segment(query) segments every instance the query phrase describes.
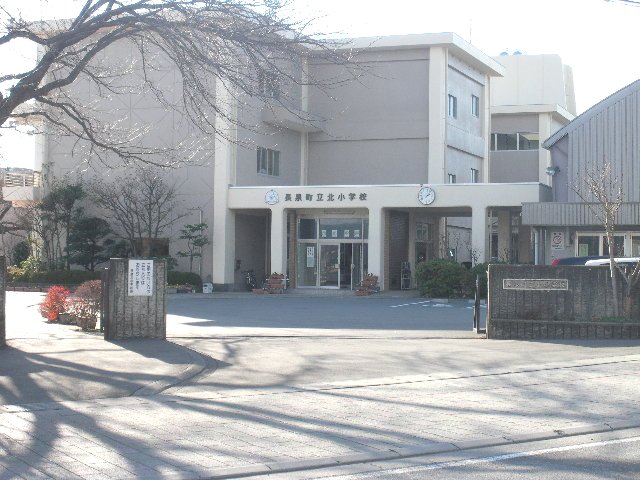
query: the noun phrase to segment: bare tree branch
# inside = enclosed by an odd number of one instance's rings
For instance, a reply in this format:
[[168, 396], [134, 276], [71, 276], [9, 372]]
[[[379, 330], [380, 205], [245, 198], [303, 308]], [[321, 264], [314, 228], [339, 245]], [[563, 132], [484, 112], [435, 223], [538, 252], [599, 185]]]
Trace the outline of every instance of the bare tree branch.
[[625, 283], [625, 303], [624, 308], [625, 316], [629, 314], [631, 296], [635, 287], [640, 279], [640, 262], [629, 272], [614, 260], [622, 252], [616, 252], [615, 245], [615, 233], [618, 220], [618, 213], [624, 201], [623, 178], [619, 178], [614, 174], [611, 163], [603, 158], [602, 164], [585, 172], [582, 182], [570, 186], [576, 194], [587, 206], [604, 228], [606, 236], [610, 263], [610, 270], [612, 283], [614, 315], [618, 316], [620, 312], [618, 301], [618, 287], [617, 280], [619, 275]]
[[[292, 21], [284, 14], [287, 0], [85, 0], [74, 19], [32, 23], [22, 20], [18, 6], [13, 13], [6, 7], [0, 7], [0, 45], [6, 48], [17, 39], [27, 40], [41, 49], [35, 68], [5, 74], [0, 80], [13, 82], [6, 96], [0, 95], [0, 127], [24, 122], [39, 126], [42, 121], [54, 130], [49, 133], [74, 136], [83, 144], [89, 144], [87, 155], [104, 160], [118, 158], [124, 163], [137, 162], [165, 165], [195, 157], [183, 154], [192, 146], [189, 142], [157, 148], [146, 144], [144, 136], [139, 134], [148, 125], [134, 125], [135, 134], [128, 134], [112, 129], [104, 109], [116, 95], [151, 95], [161, 107], [180, 112], [202, 133], [235, 141], [223, 125], [239, 125], [240, 121], [218, 93], [222, 89], [244, 109], [250, 106], [250, 98], [275, 102], [294, 112], [300, 110], [299, 99], [294, 87], [313, 85], [325, 91], [349, 78], [357, 78], [359, 68], [350, 59], [350, 52], [306, 32], [309, 24]], [[300, 75], [308, 58], [345, 66], [343, 77], [323, 79]], [[155, 74], [172, 68], [177, 74], [179, 96], [170, 94], [176, 86], [163, 81]], [[88, 106], [73, 85], [81, 81], [87, 83], [92, 95]], [[259, 87], [266, 79], [278, 86], [279, 95]], [[119, 58], [117, 52], [126, 45], [133, 46], [132, 55]]]

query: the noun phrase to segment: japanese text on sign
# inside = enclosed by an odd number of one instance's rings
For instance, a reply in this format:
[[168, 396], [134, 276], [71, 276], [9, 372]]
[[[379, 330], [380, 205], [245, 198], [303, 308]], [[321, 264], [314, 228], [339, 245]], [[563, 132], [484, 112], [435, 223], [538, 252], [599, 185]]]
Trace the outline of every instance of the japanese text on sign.
[[153, 260], [129, 260], [128, 265], [128, 296], [152, 296], [153, 286]]
[[284, 202], [300, 202], [304, 201], [311, 202], [344, 202], [363, 201], [367, 201], [367, 193], [350, 193], [346, 194], [342, 193], [338, 194], [333, 193], [299, 194], [285, 193], [284, 198]]

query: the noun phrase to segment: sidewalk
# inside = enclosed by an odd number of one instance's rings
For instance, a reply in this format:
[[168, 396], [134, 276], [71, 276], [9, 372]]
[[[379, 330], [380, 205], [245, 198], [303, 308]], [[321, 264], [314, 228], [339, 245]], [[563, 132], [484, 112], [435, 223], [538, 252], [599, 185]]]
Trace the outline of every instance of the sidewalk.
[[186, 348], [173, 343], [155, 340], [108, 342], [98, 333], [83, 333], [74, 325], [65, 325], [45, 322], [36, 310], [43, 295], [39, 293], [21, 293], [8, 296], [7, 317], [13, 319], [7, 323], [8, 348], [0, 350], [0, 404], [28, 403], [118, 397], [140, 394], [158, 393], [168, 386], [197, 374], [206, 366], [203, 357]]
[[301, 388], [230, 392], [226, 394], [182, 397], [170, 395], [67, 402], [48, 402], [29, 405], [0, 407], [0, 478], [194, 478], [263, 473], [420, 454], [551, 437], [570, 432], [601, 431], [640, 423], [640, 400], [637, 395], [640, 356], [635, 355], [560, 366], [539, 366], [530, 370], [451, 378], [438, 378], [378, 379], [377, 384], [340, 383]]

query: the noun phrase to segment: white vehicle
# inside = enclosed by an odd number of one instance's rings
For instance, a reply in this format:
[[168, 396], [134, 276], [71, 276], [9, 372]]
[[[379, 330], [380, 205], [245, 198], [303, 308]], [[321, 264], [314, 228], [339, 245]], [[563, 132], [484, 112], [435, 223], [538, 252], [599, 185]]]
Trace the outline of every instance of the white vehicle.
[[[640, 257], [621, 257], [617, 258], [613, 258], [617, 265], [624, 266], [634, 266], [640, 261]], [[585, 262], [585, 266], [610, 266], [610, 258], [605, 258], [603, 259], [599, 259], [589, 260]]]

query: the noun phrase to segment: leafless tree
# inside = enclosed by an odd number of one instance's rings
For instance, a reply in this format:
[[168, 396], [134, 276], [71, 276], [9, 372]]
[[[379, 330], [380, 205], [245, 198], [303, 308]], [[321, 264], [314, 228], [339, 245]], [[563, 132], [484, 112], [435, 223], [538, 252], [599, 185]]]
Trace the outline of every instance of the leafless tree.
[[97, 179], [89, 187], [89, 194], [98, 206], [104, 210], [116, 233], [129, 243], [132, 256], [151, 256], [160, 236], [177, 221], [187, 215], [179, 211], [179, 202], [175, 184], [166, 183], [158, 169], [138, 167], [116, 179], [107, 182]]
[[[28, 41], [39, 48], [37, 64], [28, 70], [13, 72], [0, 76], [0, 81], [13, 84], [3, 96], [0, 92], [0, 126], [5, 128], [23, 124], [33, 125], [37, 130], [76, 138], [76, 148], [82, 148], [84, 159], [118, 159], [120, 163], [144, 163], [164, 166], [195, 158], [207, 146], [199, 143], [209, 136], [216, 135], [235, 141], [227, 126], [237, 124], [238, 118], [229, 107], [228, 95], [246, 106], [248, 97], [267, 99], [291, 110], [295, 108], [283, 89], [276, 95], [275, 86], [304, 84], [325, 88], [345, 79], [319, 79], [309, 75], [300, 75], [309, 56], [320, 61], [344, 65], [347, 78], [353, 66], [344, 50], [318, 35], [305, 33], [309, 24], [297, 22], [286, 16], [286, 0], [85, 0], [74, 19], [32, 23], [24, 20], [18, 1], [12, 6], [0, 5], [0, 47], [9, 49], [15, 40]], [[143, 124], [131, 125], [128, 118], [106, 117], [103, 106], [121, 94], [150, 95], [162, 108], [182, 114], [200, 134], [200, 141], [186, 138], [182, 144], [167, 147], [145, 144], [144, 137], [151, 126]], [[176, 71], [179, 80], [168, 87], [159, 78], [168, 65]], [[134, 54], [118, 59], [117, 48], [127, 42]], [[83, 83], [82, 92], [91, 90], [91, 101], [82, 98], [72, 86]]]
[[610, 268], [612, 287], [614, 315], [620, 316], [618, 278], [622, 278], [624, 282], [624, 316], [630, 315], [632, 296], [635, 287], [640, 279], [640, 262], [629, 272], [615, 261], [615, 257], [619, 255], [615, 248], [615, 232], [620, 208], [624, 202], [623, 179], [615, 175], [609, 162], [604, 159], [602, 165], [587, 171], [584, 176], [581, 184], [571, 185], [572, 189], [581, 200], [586, 203], [590, 210], [602, 225], [606, 234], [610, 263]]

